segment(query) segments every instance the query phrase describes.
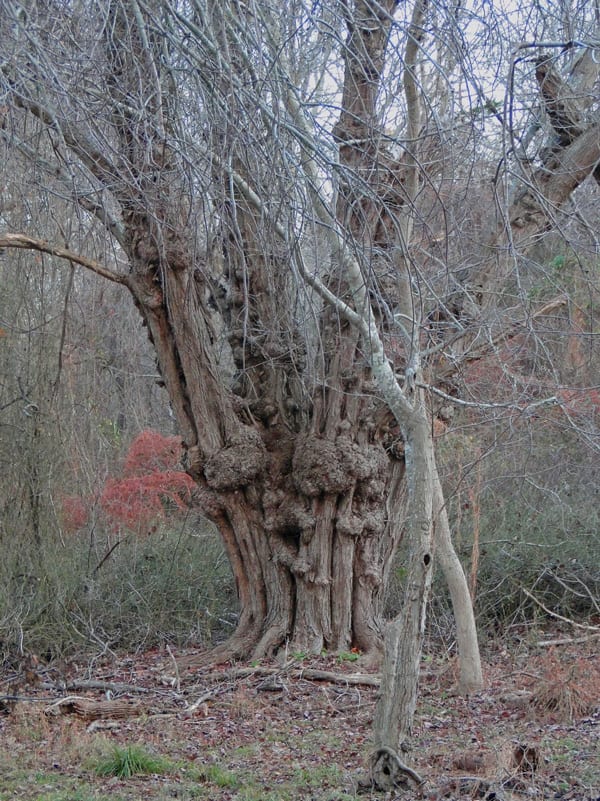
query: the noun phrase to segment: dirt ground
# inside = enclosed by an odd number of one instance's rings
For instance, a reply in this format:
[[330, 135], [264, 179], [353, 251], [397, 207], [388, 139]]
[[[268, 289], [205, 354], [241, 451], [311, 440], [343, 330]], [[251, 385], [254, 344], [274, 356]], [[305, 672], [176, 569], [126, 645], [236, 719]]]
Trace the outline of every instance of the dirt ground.
[[[455, 661], [431, 652], [423, 660], [421, 691], [411, 749], [405, 759], [425, 780], [424, 787], [403, 786], [385, 796], [358, 789], [357, 780], [365, 772], [377, 686], [376, 670], [364, 666], [358, 653], [307, 658], [302, 654], [287, 654], [287, 660], [247, 665], [219, 665], [199, 671], [176, 669], [174, 661], [188, 654], [159, 651], [44, 667], [34, 657], [6, 666], [0, 684], [0, 798], [28, 801], [90, 801], [94, 799], [209, 799], [213, 801], [348, 801], [355, 798], [418, 799], [561, 799], [565, 801], [600, 801], [600, 639], [550, 646], [537, 644], [565, 635], [530, 633], [491, 645], [485, 652], [486, 689], [470, 698], [453, 695]], [[98, 764], [118, 746], [124, 748], [135, 744], [168, 761], [160, 772], [128, 778], [97, 775]]]

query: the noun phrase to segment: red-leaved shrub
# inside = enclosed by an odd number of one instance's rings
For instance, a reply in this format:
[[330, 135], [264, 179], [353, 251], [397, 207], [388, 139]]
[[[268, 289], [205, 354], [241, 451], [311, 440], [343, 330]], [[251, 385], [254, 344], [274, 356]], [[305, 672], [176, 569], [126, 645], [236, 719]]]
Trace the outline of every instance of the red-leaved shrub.
[[181, 451], [181, 440], [177, 437], [168, 437], [152, 430], [144, 430], [133, 440], [125, 457], [122, 476], [108, 478], [96, 499], [67, 496], [62, 499], [62, 514], [64, 530], [71, 534], [84, 527], [88, 521], [90, 508], [99, 500], [99, 506], [111, 528], [125, 528], [140, 534], [150, 532], [159, 521], [164, 520], [167, 514], [177, 513], [189, 506], [194, 482], [179, 466]]
[[177, 471], [181, 455], [181, 439], [176, 436], [164, 436], [153, 430], [144, 430], [132, 441], [125, 458], [123, 471], [125, 477], [142, 476], [158, 471]]
[[189, 505], [194, 482], [186, 473], [177, 468], [181, 450], [181, 440], [177, 437], [167, 437], [150, 430], [144, 430], [131, 443], [124, 462], [123, 478], [111, 478], [106, 481], [100, 497], [100, 505], [112, 526], [122, 526], [140, 533], [150, 530], [155, 523], [164, 518], [167, 510], [175, 511], [184, 509]]

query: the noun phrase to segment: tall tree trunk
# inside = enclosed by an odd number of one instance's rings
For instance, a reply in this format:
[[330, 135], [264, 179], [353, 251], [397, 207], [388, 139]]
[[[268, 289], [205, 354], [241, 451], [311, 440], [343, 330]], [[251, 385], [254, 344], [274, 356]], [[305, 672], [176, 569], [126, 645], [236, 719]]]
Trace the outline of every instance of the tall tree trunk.
[[434, 550], [433, 521], [437, 474], [431, 429], [422, 390], [417, 390], [413, 412], [405, 417], [403, 429], [406, 444], [408, 491], [407, 541], [409, 548], [401, 613], [387, 626], [380, 690], [373, 722], [373, 750], [369, 783], [378, 790], [389, 791], [409, 777], [420, 786], [422, 778], [399, 758], [405, 743], [411, 735], [418, 694], [418, 686], [428, 598], [431, 587]]
[[444, 496], [439, 476], [436, 468], [433, 480], [435, 543], [435, 554], [442, 570], [450, 594], [456, 627], [459, 658], [459, 677], [457, 689], [460, 694], [467, 695], [480, 690], [483, 686], [483, 677], [475, 618], [472, 600], [464, 570], [453, 546]]
[[[156, 280], [147, 276], [148, 263], [141, 265], [131, 285], [156, 349], [161, 370], [187, 448], [187, 469], [197, 482], [200, 503], [223, 537], [234, 573], [242, 611], [236, 635], [211, 658], [262, 656], [286, 643], [311, 653], [356, 647], [368, 652], [379, 648], [383, 578], [394, 552], [398, 532], [387, 525], [386, 500], [401, 472], [390, 469], [395, 459], [385, 451], [374, 418], [380, 406], [370, 395], [348, 392], [348, 379], [340, 378], [342, 364], [355, 358], [357, 338], [346, 335], [329, 370], [329, 380], [312, 403], [312, 413], [306, 413], [306, 400], [295, 397], [290, 380], [282, 403], [280, 376], [271, 367], [270, 344], [233, 334], [234, 352], [239, 344], [239, 363], [235, 365], [234, 392], [218, 380], [220, 367], [206, 345], [220, 336], [210, 325], [210, 314], [203, 302], [203, 282], [193, 270], [168, 268], [160, 271], [161, 292]], [[249, 272], [246, 277], [251, 292], [262, 273]], [[132, 238], [136, 243], [143, 237], [137, 225]], [[185, 253], [183, 239], [177, 252]]]
[[[405, 370], [408, 385], [420, 371], [420, 332], [419, 305], [412, 288], [409, 250], [418, 195], [422, 184], [422, 169], [416, 148], [422, 132], [421, 105], [416, 81], [418, 48], [423, 38], [427, 2], [416, 2], [407, 36], [404, 70], [404, 86], [408, 113], [405, 154], [399, 163], [386, 151], [377, 108], [377, 95], [395, 3], [391, 0], [380, 8], [357, 0], [348, 16], [348, 36], [345, 54], [345, 76], [341, 115], [334, 131], [340, 143], [340, 161], [346, 170], [346, 181], [342, 185], [338, 202], [338, 218], [352, 233], [354, 242], [363, 243], [362, 265], [364, 281], [371, 291], [374, 307], [380, 304], [386, 325], [395, 326], [389, 319], [391, 309], [403, 322], [396, 336], [405, 358], [401, 368]], [[416, 392], [413, 401], [424, 426], [415, 442], [406, 442], [406, 449], [423, 448], [428, 469], [420, 470], [419, 477], [426, 475], [422, 492], [428, 496], [435, 491], [439, 518], [436, 538], [441, 567], [449, 587], [457, 624], [457, 636], [461, 665], [460, 691], [472, 691], [482, 688], [483, 682], [474, 614], [467, 581], [453, 547], [434, 455], [431, 431], [423, 422], [429, 420], [424, 397]], [[384, 681], [380, 704], [389, 703], [392, 716], [401, 715], [397, 725], [409, 730], [412, 724], [418, 677], [418, 667], [408, 670], [407, 660], [419, 663], [420, 641], [414, 626], [413, 607], [403, 617], [393, 623], [388, 633], [394, 643], [386, 645], [387, 672], [395, 670], [389, 662], [401, 641], [404, 649], [412, 649], [410, 656], [404, 651], [399, 655], [405, 688], [401, 689]], [[418, 565], [411, 548], [420, 549], [421, 536], [407, 526], [411, 565]], [[407, 464], [407, 476], [411, 485], [409, 505], [421, 490], [412, 487], [413, 478]], [[396, 419], [415, 438], [413, 423], [407, 426], [402, 412]], [[359, 287], [352, 284], [354, 298], [358, 297]], [[433, 503], [430, 496], [422, 513]], [[369, 300], [365, 297], [362, 308], [367, 309]], [[426, 594], [421, 600], [425, 614]], [[413, 581], [414, 586], [422, 579], [418, 575]], [[352, 171], [356, 179], [348, 179]]]
[[374, 720], [374, 743], [376, 751], [386, 747], [396, 752], [411, 733], [417, 698], [418, 679], [425, 627], [426, 609], [431, 583], [434, 551], [433, 532], [433, 508], [436, 472], [435, 459], [428, 418], [422, 401], [405, 427], [409, 492], [407, 531], [410, 553], [406, 569], [402, 606], [399, 615], [387, 626], [380, 693]]

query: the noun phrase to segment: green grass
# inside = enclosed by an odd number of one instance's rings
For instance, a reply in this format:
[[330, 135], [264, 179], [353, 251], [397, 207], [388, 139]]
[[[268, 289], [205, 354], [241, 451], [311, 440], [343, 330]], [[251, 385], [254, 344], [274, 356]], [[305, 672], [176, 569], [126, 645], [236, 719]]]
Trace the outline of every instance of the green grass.
[[354, 662], [358, 661], [360, 654], [355, 652], [348, 652], [342, 651], [344, 652], [340, 652], [336, 660], [341, 663], [346, 662]]
[[336, 765], [320, 765], [308, 767], [299, 767], [294, 771], [293, 780], [294, 784], [306, 788], [339, 787], [343, 780], [341, 769]]
[[134, 745], [123, 747], [115, 746], [110, 754], [101, 758], [95, 769], [96, 774], [103, 777], [114, 777], [125, 779], [138, 775], [159, 774], [165, 774], [171, 772], [173, 768], [172, 763], [164, 758], [155, 756], [140, 746]]
[[[309, 766], [303, 764], [303, 753], [312, 754], [324, 742], [318, 732], [305, 732], [303, 736], [291, 735], [290, 740], [297, 743], [295, 761], [276, 778], [270, 776], [268, 767], [255, 764], [255, 759], [262, 749], [262, 744], [254, 742], [238, 747], [226, 756], [219, 749], [203, 751], [202, 759], [191, 761], [180, 757], [186, 744], [170, 749], [168, 754], [157, 754], [140, 743], [116, 746], [106, 741], [93, 741], [79, 747], [71, 746], [62, 754], [60, 769], [41, 769], [37, 758], [31, 762], [22, 754], [21, 766], [7, 754], [0, 753], [0, 801], [109, 801], [140, 801], [140, 781], [150, 774], [156, 777], [143, 785], [146, 798], [162, 801], [175, 796], [180, 801], [213, 801], [217, 798], [233, 801], [295, 801], [299, 798], [320, 799], [324, 801], [355, 801], [343, 769], [333, 764]], [[111, 791], [107, 790], [107, 778], [119, 779]]]
[[[108, 801], [109, 796], [100, 796], [92, 794], [85, 790], [79, 789], [72, 791], [66, 791], [64, 790], [54, 791], [40, 795], [36, 799], [36, 801], [103, 801], [104, 798]], [[115, 798], [112, 794], [109, 798]]]
[[221, 788], [237, 789], [242, 783], [240, 777], [235, 773], [222, 767], [217, 764], [210, 764], [201, 767], [197, 767], [197, 774], [195, 770], [199, 782], [200, 781], [213, 784]]
[[109, 793], [91, 787], [88, 782], [83, 783], [81, 779], [45, 772], [39, 772], [32, 776], [27, 770], [15, 769], [7, 772], [2, 769], [0, 787], [0, 801], [13, 801], [17, 799], [24, 801], [127, 801], [121, 794]]

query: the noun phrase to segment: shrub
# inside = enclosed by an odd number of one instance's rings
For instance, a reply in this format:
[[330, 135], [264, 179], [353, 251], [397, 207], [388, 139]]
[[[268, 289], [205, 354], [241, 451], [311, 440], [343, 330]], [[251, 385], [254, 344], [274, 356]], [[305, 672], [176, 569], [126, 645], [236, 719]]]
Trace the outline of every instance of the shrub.
[[[28, 522], [17, 517], [0, 521], [0, 542], [4, 547], [4, 557], [0, 562], [0, 659], [25, 650], [45, 660], [71, 655], [146, 648], [164, 644], [209, 646], [230, 633], [237, 614], [237, 602], [231, 570], [220, 538], [212, 525], [192, 508], [192, 481], [179, 467], [180, 439], [146, 431], [134, 439], [125, 457], [121, 475], [109, 478], [95, 498], [62, 497], [62, 520], [51, 503], [38, 525], [44, 536], [33, 536]], [[108, 511], [103, 514], [100, 499], [103, 495]]]
[[146, 475], [138, 475], [129, 478], [107, 479], [100, 500], [100, 505], [113, 527], [122, 527], [138, 533], [150, 533], [158, 521], [166, 519], [167, 504], [170, 504], [170, 511], [184, 510], [189, 504], [194, 483], [190, 477], [181, 471], [170, 470], [153, 472]]
[[140, 535], [153, 532], [159, 522], [190, 507], [195, 482], [180, 468], [181, 440], [177, 437], [168, 437], [151, 430], [144, 430], [134, 439], [126, 454], [121, 475], [107, 478], [97, 498], [91, 497], [65, 496], [61, 499], [62, 521], [66, 533], [73, 533], [84, 528], [89, 521], [92, 509], [98, 506], [102, 510], [108, 526], [116, 530], [123, 528]]
[[26, 649], [46, 660], [69, 655], [121, 649], [134, 650], [170, 643], [176, 645], [209, 645], [229, 634], [235, 618], [237, 605], [232, 575], [220, 538], [207, 521], [195, 515], [191, 515], [177, 527], [159, 527], [151, 538], [127, 537], [120, 541], [109, 532], [61, 540], [60, 533], [49, 530], [41, 546], [23, 539], [20, 548], [8, 550], [0, 564], [0, 656]]
[[124, 463], [124, 476], [144, 475], [151, 472], [173, 471], [180, 467], [182, 443], [180, 438], [176, 436], [165, 436], [153, 430], [146, 429], [136, 436], [129, 447]]

